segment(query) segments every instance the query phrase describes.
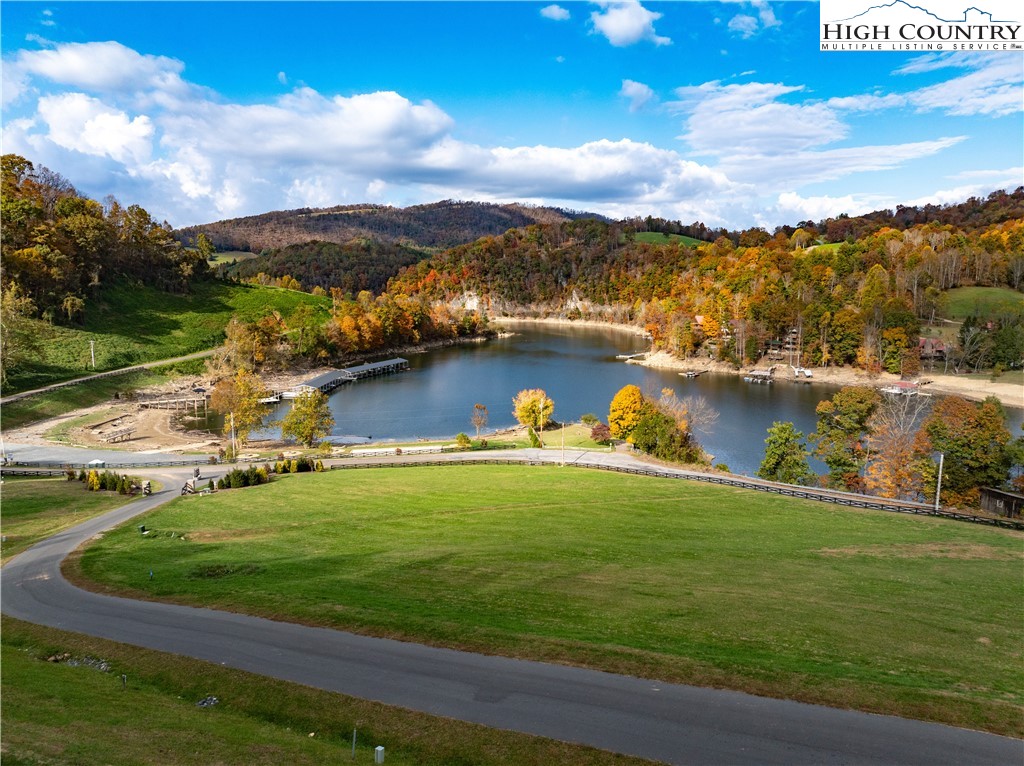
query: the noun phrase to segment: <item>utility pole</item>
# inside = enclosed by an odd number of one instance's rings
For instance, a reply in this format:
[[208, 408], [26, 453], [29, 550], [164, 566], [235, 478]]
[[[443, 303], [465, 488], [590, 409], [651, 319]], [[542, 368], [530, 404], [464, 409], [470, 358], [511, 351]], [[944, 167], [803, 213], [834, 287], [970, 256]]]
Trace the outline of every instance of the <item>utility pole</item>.
[[937, 485], [934, 510], [939, 512], [940, 508], [940, 500], [942, 477], [944, 462], [944, 453], [940, 452], [940, 459], [937, 480]]

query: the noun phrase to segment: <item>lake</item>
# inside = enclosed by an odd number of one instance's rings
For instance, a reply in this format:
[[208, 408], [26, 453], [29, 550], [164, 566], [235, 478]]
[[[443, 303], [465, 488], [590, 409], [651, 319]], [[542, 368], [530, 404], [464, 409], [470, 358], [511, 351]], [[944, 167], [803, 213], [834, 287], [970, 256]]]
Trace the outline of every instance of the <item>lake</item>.
[[[763, 456], [765, 433], [775, 420], [792, 421], [805, 435], [815, 430], [815, 405], [837, 391], [839, 387], [778, 382], [772, 385], [745, 384], [739, 376], [705, 374], [695, 379], [686, 379], [674, 371], [651, 369], [617, 360], [615, 355], [646, 350], [646, 341], [634, 333], [611, 328], [594, 328], [523, 323], [508, 326], [517, 334], [512, 336], [440, 349], [409, 356], [410, 372], [346, 384], [330, 396], [329, 403], [336, 422], [334, 435], [372, 437], [374, 441], [411, 441], [423, 438], [449, 438], [461, 431], [475, 435], [470, 420], [475, 403], [485, 404], [489, 411], [488, 431], [513, 426], [512, 397], [523, 388], [543, 388], [555, 402], [554, 419], [576, 421], [584, 414], [593, 413], [606, 423], [610, 400], [621, 387], [632, 383], [656, 397], [665, 386], [673, 389], [679, 397], [702, 396], [721, 414], [708, 433], [696, 433], [704, 449], [736, 473], [754, 474]], [[290, 405], [282, 402], [271, 417], [282, 418]]]

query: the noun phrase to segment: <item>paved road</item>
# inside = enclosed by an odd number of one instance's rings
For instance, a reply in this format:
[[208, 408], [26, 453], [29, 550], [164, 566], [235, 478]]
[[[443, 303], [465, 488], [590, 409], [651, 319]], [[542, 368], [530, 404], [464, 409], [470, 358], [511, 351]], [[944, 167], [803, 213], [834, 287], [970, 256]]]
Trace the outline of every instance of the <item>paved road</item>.
[[91, 380], [119, 375], [144, 369], [149, 369], [207, 357], [213, 354], [217, 349], [206, 350], [168, 359], [147, 362], [123, 368], [101, 372], [53, 384], [39, 388], [21, 392], [0, 398], [0, 404], [5, 404], [42, 393], [82, 383]]
[[133, 503], [50, 538], [16, 557], [3, 568], [0, 589], [3, 612], [24, 620], [214, 662], [320, 688], [449, 717], [570, 741], [671, 763], [734, 764], [1019, 764], [1024, 762], [1024, 742], [927, 723], [627, 677], [569, 667], [478, 655], [289, 624], [218, 611], [110, 597], [79, 590], [63, 579], [58, 564], [71, 550], [100, 532], [172, 499], [190, 470], [159, 468], [148, 473], [171, 489]]

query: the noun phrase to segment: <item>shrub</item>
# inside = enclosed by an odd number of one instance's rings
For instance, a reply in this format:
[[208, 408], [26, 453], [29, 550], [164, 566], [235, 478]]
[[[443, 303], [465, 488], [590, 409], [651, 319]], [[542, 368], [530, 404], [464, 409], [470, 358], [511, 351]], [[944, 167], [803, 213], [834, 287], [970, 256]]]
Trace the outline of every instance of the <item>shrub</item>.
[[460, 432], [456, 437], [456, 443], [460, 448], [465, 449], [469, 448], [471, 446], [471, 442], [470, 438], [466, 433]]
[[717, 470], [729, 473], [730, 469], [728, 465], [724, 463], [718, 463], [713, 466]]
[[594, 441], [600, 444], [608, 444], [612, 437], [611, 430], [605, 423], [598, 422], [591, 428], [590, 438]]
[[536, 448], [541, 447], [541, 442], [535, 431], [531, 428], [528, 432], [530, 440], [531, 447]]
[[583, 424], [593, 427], [600, 423], [598, 416], [592, 413], [587, 413], [582, 415], [580, 419]]
[[318, 472], [323, 472], [325, 469], [322, 460], [318, 459], [315, 464], [315, 471]]
[[298, 460], [294, 459], [290, 461], [289, 472], [292, 473], [297, 473], [301, 470], [300, 468], [300, 464]]

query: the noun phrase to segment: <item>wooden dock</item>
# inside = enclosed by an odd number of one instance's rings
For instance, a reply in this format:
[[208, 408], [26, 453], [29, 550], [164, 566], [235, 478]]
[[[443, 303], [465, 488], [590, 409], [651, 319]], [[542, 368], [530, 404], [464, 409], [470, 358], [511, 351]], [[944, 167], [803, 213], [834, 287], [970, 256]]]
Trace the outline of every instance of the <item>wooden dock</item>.
[[139, 407], [143, 409], [172, 409], [177, 410], [182, 409], [186, 410], [191, 409], [197, 414], [200, 406], [206, 411], [208, 404], [208, 398], [204, 396], [202, 397], [191, 397], [143, 401], [139, 403]]
[[407, 370], [409, 366], [408, 360], [400, 357], [379, 362], [369, 363], [327, 372], [299, 384], [292, 389], [280, 392], [277, 398], [293, 399], [308, 391], [318, 390], [326, 394], [347, 383], [368, 378], [397, 373]]

